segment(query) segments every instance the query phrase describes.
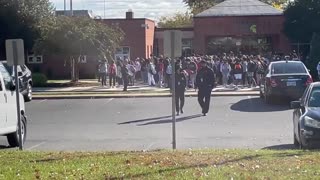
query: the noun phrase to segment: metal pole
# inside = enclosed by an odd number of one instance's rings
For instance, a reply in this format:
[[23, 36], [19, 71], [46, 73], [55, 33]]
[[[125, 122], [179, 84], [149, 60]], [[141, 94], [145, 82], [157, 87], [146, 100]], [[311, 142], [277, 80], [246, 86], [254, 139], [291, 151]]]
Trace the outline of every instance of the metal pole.
[[106, 1], [104, 0], [104, 20], [106, 18], [105, 14], [106, 8]]
[[19, 142], [19, 149], [22, 150], [23, 150], [23, 143], [21, 127], [21, 121], [20, 104], [19, 87], [19, 79], [17, 70], [18, 60], [18, 55], [17, 44], [14, 40], [13, 43], [13, 51], [14, 69], [15, 82], [16, 88], [16, 94], [17, 112], [18, 124]]
[[66, 15], [66, 0], [64, 0], [64, 15]]
[[176, 119], [175, 98], [176, 94], [175, 93], [175, 68], [175, 59], [174, 55], [175, 49], [175, 32], [173, 31], [171, 31], [171, 37], [170, 35], [171, 41], [171, 48], [172, 72], [172, 83], [171, 87], [172, 91], [172, 135], [173, 141], [172, 139], [173, 150], [177, 149], [176, 148]]
[[72, 1], [74, 0], [70, 0], [70, 16], [73, 16], [73, 2]]

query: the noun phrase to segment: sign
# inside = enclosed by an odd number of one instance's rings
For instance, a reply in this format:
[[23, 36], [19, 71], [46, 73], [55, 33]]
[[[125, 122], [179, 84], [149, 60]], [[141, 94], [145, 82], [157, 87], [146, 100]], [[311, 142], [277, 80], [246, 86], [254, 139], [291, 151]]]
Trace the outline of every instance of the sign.
[[[180, 31], [175, 30], [173, 31], [164, 31], [164, 56], [167, 57], [174, 58], [183, 56], [182, 55], [182, 32]], [[173, 45], [174, 47], [171, 46]]]
[[[24, 65], [25, 63], [24, 45], [24, 43], [22, 39], [8, 39], [10, 40], [6, 40], [6, 56], [7, 62], [9, 66], [13, 66], [14, 64], [14, 57], [17, 56], [17, 65]], [[14, 49], [16, 49], [16, 56], [14, 53]]]

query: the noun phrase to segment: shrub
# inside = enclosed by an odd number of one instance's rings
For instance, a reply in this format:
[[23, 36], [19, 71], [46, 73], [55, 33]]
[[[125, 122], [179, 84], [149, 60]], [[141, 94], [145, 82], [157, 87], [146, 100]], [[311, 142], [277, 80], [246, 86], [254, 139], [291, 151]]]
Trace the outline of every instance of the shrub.
[[41, 87], [45, 86], [47, 82], [47, 78], [44, 74], [38, 73], [33, 73], [32, 78], [33, 82], [33, 86], [36, 87]]
[[316, 79], [318, 75], [317, 70], [317, 65], [320, 60], [320, 34], [318, 34], [314, 33], [311, 43], [310, 61], [307, 64], [308, 67], [311, 71], [311, 73], [314, 79]]

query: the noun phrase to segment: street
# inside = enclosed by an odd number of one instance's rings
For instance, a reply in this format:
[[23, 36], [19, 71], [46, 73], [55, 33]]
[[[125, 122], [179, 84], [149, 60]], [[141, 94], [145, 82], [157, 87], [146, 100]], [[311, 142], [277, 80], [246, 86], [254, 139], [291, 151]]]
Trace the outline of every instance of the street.
[[[88, 151], [114, 150], [118, 151], [127, 150], [143, 150], [170, 149], [172, 140], [171, 117], [171, 98], [123, 98], [121, 99], [52, 100], [36, 100], [26, 104], [28, 120], [28, 133], [25, 149], [29, 150]], [[288, 109], [288, 105], [267, 105], [257, 97], [233, 97], [213, 97], [209, 114], [205, 117], [201, 116], [201, 111], [196, 98], [186, 97], [185, 113], [177, 118], [177, 149], [220, 148], [248, 148], [252, 149], [271, 148], [292, 148], [292, 111]], [[0, 148], [5, 148], [7, 144], [5, 137], [0, 137]]]

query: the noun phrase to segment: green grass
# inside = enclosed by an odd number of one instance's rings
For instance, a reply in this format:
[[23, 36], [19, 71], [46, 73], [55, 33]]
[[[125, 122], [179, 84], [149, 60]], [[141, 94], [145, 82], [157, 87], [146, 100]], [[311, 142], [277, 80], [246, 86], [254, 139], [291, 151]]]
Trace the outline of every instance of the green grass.
[[94, 153], [92, 152], [75, 153], [59, 152], [29, 152], [7, 151], [0, 151], [0, 179], [229, 179], [243, 179], [247, 180], [256, 179], [314, 179], [320, 179], [320, 152], [291, 150], [289, 151], [253, 150], [211, 150], [179, 151], [175, 152], [169, 151], [143, 152]]

